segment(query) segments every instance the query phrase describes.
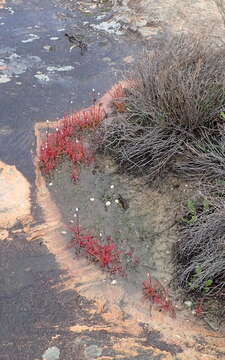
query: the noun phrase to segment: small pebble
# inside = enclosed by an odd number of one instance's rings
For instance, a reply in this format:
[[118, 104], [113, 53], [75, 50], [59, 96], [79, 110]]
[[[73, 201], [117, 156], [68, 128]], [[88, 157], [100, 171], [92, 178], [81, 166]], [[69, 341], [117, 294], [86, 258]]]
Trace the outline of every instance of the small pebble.
[[105, 204], [106, 206], [110, 206], [111, 204], [110, 200], [109, 202], [108, 200]]
[[54, 184], [51, 182], [50, 181], [49, 186], [52, 186]]
[[79, 208], [74, 209], [78, 212], [79, 210]]
[[99, 236], [102, 237], [102, 233], [99, 233]]
[[117, 199], [115, 199], [115, 203], [119, 204], [119, 200]]
[[90, 199], [91, 203], [92, 202], [95, 200], [92, 196]]
[[60, 356], [60, 352], [59, 348], [58, 348], [54, 346], [55, 347], [51, 347], [46, 350], [42, 356], [42, 359], [45, 360], [58, 360]]
[[112, 280], [111, 284], [113, 285], [117, 284], [117, 280]]
[[90, 345], [86, 347], [84, 351], [85, 359], [91, 359], [95, 360], [93, 359], [99, 358], [99, 355], [100, 357], [102, 353], [102, 349], [96, 345]]
[[114, 189], [114, 185], [111, 185], [110, 188], [113, 189]]
[[192, 301], [185, 301], [184, 304], [186, 306], [189, 308], [191, 308], [193, 304]]
[[61, 234], [65, 235], [66, 233], [67, 235], [67, 231], [63, 230], [62, 232], [61, 230]]

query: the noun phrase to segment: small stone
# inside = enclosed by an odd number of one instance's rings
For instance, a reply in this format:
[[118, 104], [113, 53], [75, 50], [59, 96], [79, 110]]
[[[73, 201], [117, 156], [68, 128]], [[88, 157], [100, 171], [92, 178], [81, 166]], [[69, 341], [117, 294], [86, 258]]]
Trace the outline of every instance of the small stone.
[[112, 59], [109, 57], [104, 57], [101, 59], [105, 62], [111, 62]]
[[44, 48], [45, 50], [50, 52], [50, 51], [54, 50], [54, 47], [50, 45], [47, 45], [43, 46], [43, 50]]
[[47, 349], [42, 356], [42, 359], [45, 360], [58, 360], [60, 355], [60, 350], [56, 347], [51, 347]]
[[51, 37], [50, 40], [55, 41], [59, 39], [58, 37]]
[[64, 230], [60, 232], [62, 233], [60, 234], [66, 235], [67, 233], [68, 232]]
[[112, 189], [114, 189], [114, 185], [113, 184], [109, 187]]
[[110, 200], [109, 202], [108, 200], [105, 204], [106, 206], [110, 206], [111, 204]]
[[185, 301], [184, 303], [186, 307], [191, 308], [193, 304], [192, 301]]
[[134, 57], [132, 56], [128, 56], [124, 58], [123, 57], [123, 61], [128, 64], [130, 64], [134, 61]]
[[147, 25], [147, 20], [143, 18], [142, 18], [137, 21], [136, 22], [136, 26], [139, 27], [143, 27]]
[[112, 280], [111, 284], [113, 285], [117, 284], [117, 280], [113, 279], [115, 280]]
[[95, 200], [94, 197], [91, 197], [90, 200], [92, 202]]
[[91, 359], [96, 358], [100, 356], [101, 356], [102, 353], [102, 349], [96, 345], [89, 345], [91, 346], [87, 346], [84, 352], [85, 352], [85, 356], [87, 359]]
[[31, 267], [28, 267], [23, 270], [26, 272], [27, 272], [31, 271]]
[[0, 229], [0, 240], [4, 240], [7, 239], [8, 235], [9, 235], [8, 231], [4, 229]]
[[79, 208], [74, 209], [78, 212], [79, 210]]
[[115, 203], [118, 204], [119, 204], [119, 200], [117, 199], [115, 199]]
[[51, 182], [50, 181], [49, 186], [53, 186], [53, 183]]

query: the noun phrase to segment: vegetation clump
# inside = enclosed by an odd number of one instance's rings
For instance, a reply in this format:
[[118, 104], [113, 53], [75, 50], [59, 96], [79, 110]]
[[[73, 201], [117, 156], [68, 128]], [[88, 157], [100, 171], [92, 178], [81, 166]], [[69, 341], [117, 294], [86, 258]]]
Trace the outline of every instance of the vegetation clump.
[[143, 175], [150, 181], [158, 178], [170, 169], [180, 176], [191, 177], [207, 176], [211, 179], [216, 177], [225, 175], [223, 139], [225, 120], [223, 113], [225, 102], [225, 84], [224, 61], [225, 50], [220, 48], [215, 49], [215, 45], [189, 36], [179, 36], [163, 43], [159, 42], [153, 49], [144, 51], [139, 62], [129, 74], [129, 79], [135, 79], [135, 84], [126, 90], [123, 100], [125, 107], [105, 129], [102, 145], [106, 152], [110, 152], [118, 162], [123, 169], [136, 175]]
[[221, 299], [225, 299], [225, 221], [224, 223], [225, 211], [224, 206], [213, 210], [209, 208], [206, 202], [202, 212], [193, 214], [194, 209], [191, 205], [192, 216], [190, 221], [180, 225], [179, 234], [179, 240], [173, 245], [173, 261], [175, 268], [173, 282], [179, 287], [183, 288], [187, 294], [193, 295], [198, 297], [200, 296], [206, 298], [218, 296]]
[[[224, 194], [223, 184], [225, 173], [225, 75], [224, 68], [225, 48], [215, 48], [215, 44], [190, 36], [182, 35], [156, 44], [153, 49], [144, 51], [139, 62], [129, 74], [128, 78], [134, 80], [132, 85], [127, 88], [119, 101], [122, 111], [118, 111], [111, 122], [104, 128], [101, 146], [106, 152], [110, 153], [119, 164], [121, 169], [136, 176], [144, 176], [149, 184], [160, 179], [168, 173], [191, 180], [203, 180], [208, 187], [207, 196], [200, 203], [192, 200], [188, 201], [185, 213], [178, 224], [178, 240], [173, 247], [173, 256], [174, 272], [173, 283], [178, 287], [184, 289], [186, 294], [193, 295], [197, 298], [225, 297], [225, 224], [224, 219], [225, 213], [222, 193]], [[211, 194], [215, 200], [213, 204], [210, 198]]]

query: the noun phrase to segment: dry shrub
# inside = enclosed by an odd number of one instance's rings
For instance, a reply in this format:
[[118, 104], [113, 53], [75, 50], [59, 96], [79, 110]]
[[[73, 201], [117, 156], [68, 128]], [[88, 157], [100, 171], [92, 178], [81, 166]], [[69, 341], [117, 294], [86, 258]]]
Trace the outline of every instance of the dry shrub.
[[134, 173], [141, 173], [147, 176], [149, 180], [154, 179], [173, 166], [176, 156], [182, 154], [186, 151], [186, 143], [196, 142], [202, 136], [203, 132], [209, 136], [219, 137], [222, 129], [219, 125], [225, 121], [219, 115], [225, 104], [225, 94], [224, 49], [215, 49], [213, 45], [198, 39], [188, 36], [180, 36], [156, 45], [154, 49], [144, 51], [138, 64], [128, 76], [136, 81], [136, 86], [126, 90], [126, 95], [123, 99], [126, 105], [126, 110], [118, 120], [112, 122], [106, 129], [103, 141], [105, 149], [111, 152], [115, 158], [123, 167]]
[[213, 137], [211, 138], [207, 137], [201, 141], [197, 141], [191, 144], [186, 144], [186, 150], [184, 155], [182, 161], [175, 164], [174, 169], [177, 174], [188, 179], [195, 179], [200, 177], [205, 180], [212, 181], [225, 178], [225, 137], [217, 138]]
[[222, 19], [224, 23], [225, 26], [225, 4], [224, 0], [214, 0], [214, 1], [217, 6], [218, 10], [221, 15]]
[[212, 213], [207, 215], [202, 215], [194, 224], [185, 226], [180, 231], [180, 240], [175, 243], [173, 249], [173, 262], [175, 266], [174, 280], [174, 284], [182, 288], [188, 293], [202, 296], [205, 297], [217, 296], [221, 298], [225, 298], [225, 223], [224, 219], [225, 215], [225, 211], [224, 207], [221, 207]]

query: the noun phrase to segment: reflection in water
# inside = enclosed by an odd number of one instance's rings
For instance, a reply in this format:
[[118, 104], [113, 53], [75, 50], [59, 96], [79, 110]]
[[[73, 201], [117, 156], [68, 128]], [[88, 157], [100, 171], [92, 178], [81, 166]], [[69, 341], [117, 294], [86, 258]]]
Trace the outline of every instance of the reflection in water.
[[4, 8], [5, 4], [6, 4], [6, 0], [0, 0], [0, 9]]

